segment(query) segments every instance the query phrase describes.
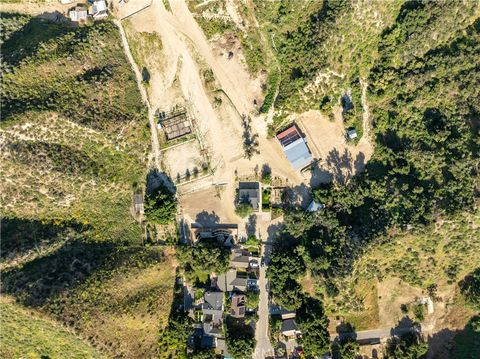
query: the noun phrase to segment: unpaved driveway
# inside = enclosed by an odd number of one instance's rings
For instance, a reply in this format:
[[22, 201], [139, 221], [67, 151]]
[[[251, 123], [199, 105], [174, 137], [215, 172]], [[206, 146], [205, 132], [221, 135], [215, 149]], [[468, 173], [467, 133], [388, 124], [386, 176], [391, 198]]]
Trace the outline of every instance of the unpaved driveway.
[[[261, 118], [252, 118], [252, 131], [259, 134], [258, 139], [259, 143], [258, 150], [260, 154], [255, 156], [250, 160], [243, 158], [242, 127], [241, 119], [238, 113], [248, 113], [253, 110], [253, 101], [251, 101], [251, 88], [255, 83], [245, 70], [227, 71], [224, 60], [220, 61], [214, 54], [209, 44], [183, 1], [171, 1], [172, 13], [166, 11], [162, 0], [154, 0], [151, 6], [128, 19], [137, 31], [156, 32], [161, 36], [163, 47], [163, 54], [159, 55], [165, 61], [162, 73], [158, 73], [153, 69], [150, 84], [150, 100], [153, 108], [169, 106], [163, 100], [178, 89], [181, 97], [172, 99], [177, 102], [185, 100], [190, 102], [192, 114], [195, 116], [200, 133], [207, 145], [212, 165], [216, 170], [212, 182], [217, 183], [227, 183], [224, 198], [232, 207], [235, 188], [235, 174], [253, 173], [255, 167], [260, 168], [266, 163], [272, 168], [273, 174], [288, 178], [292, 186], [307, 181], [298, 172], [294, 171], [276, 140], [266, 138], [266, 122]], [[219, 109], [212, 108], [211, 99], [204, 86], [198, 63], [201, 59], [211, 67], [218, 82], [227, 95]], [[170, 103], [171, 107], [176, 103]], [[186, 201], [190, 200], [187, 196]]]

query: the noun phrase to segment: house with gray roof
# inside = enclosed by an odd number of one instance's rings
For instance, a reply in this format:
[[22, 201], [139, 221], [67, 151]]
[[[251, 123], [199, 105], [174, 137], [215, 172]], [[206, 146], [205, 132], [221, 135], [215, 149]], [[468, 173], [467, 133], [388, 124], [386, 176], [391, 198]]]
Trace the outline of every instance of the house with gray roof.
[[230, 270], [226, 273], [222, 274], [217, 277], [216, 282], [216, 286], [220, 291], [225, 292], [235, 291], [244, 292], [247, 290], [247, 278], [239, 275], [236, 270]]
[[223, 312], [224, 307], [223, 303], [224, 295], [222, 292], [215, 292], [207, 291], [204, 296], [204, 302], [202, 305], [202, 317], [203, 329], [206, 335], [218, 337], [222, 334]]
[[233, 268], [245, 268], [245, 269], [249, 267], [250, 259], [250, 257], [247, 252], [240, 249], [236, 249], [231, 252], [230, 266]]
[[285, 319], [287, 320], [283, 320], [281, 327], [281, 333], [285, 336], [289, 337], [293, 337], [299, 334], [300, 334], [300, 332], [294, 319]]
[[250, 203], [255, 211], [258, 211], [261, 203], [261, 199], [260, 182], [239, 182], [238, 199], [239, 203]]

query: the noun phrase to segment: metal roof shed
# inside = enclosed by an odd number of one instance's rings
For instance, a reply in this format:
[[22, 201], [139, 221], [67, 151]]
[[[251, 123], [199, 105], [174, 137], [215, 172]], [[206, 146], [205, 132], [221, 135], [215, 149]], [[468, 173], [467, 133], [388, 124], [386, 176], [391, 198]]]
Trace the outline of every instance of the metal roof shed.
[[312, 157], [306, 144], [303, 138], [299, 138], [294, 142], [285, 147], [284, 146], [284, 151], [288, 159], [296, 170], [299, 170], [308, 165], [312, 161]]
[[301, 135], [295, 124], [289, 128], [283, 131], [276, 136], [280, 142], [287, 158], [295, 169], [299, 170], [308, 165], [312, 161], [312, 157], [309, 150], [305, 140]]

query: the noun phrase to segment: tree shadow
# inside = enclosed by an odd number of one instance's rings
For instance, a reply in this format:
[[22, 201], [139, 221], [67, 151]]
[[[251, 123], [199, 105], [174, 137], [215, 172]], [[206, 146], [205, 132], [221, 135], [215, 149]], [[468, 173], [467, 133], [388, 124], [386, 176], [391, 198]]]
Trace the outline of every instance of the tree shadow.
[[51, 223], [43, 223], [39, 221], [15, 218], [3, 218], [1, 221], [1, 240], [0, 242], [1, 248], [0, 252], [2, 264], [10, 259], [26, 254], [32, 250], [36, 251], [41, 248], [49, 246], [57, 242], [61, 241], [74, 234], [90, 229], [92, 227], [83, 224], [72, 222], [66, 222], [61, 225], [55, 225]]
[[470, 318], [469, 322], [465, 325], [463, 329], [458, 329], [454, 330], [447, 328], [445, 328], [426, 338], [428, 345], [427, 359], [442, 358], [450, 358], [477, 359], [480, 352], [480, 315], [476, 315]]
[[267, 164], [263, 164], [262, 166], [261, 173], [260, 173], [262, 181], [267, 182], [264, 180], [270, 179], [271, 181], [271, 176], [272, 172], [271, 167]]
[[342, 114], [344, 114], [354, 108], [354, 106], [353, 102], [351, 98], [351, 94], [349, 93], [343, 93], [341, 96], [341, 102], [342, 110]]
[[365, 156], [363, 152], [359, 152], [356, 156], [355, 161], [354, 159], [353, 167], [355, 171], [355, 173], [358, 173], [364, 170], [366, 164], [365, 161]]
[[342, 154], [335, 148], [329, 152], [326, 159], [327, 164], [329, 167], [333, 177], [334, 181], [340, 184], [344, 184], [352, 175], [352, 164], [353, 160], [350, 153], [346, 148]]
[[256, 214], [253, 214], [248, 217], [248, 221], [245, 224], [245, 228], [247, 236], [257, 235], [256, 234], [257, 217]]
[[421, 328], [407, 315], [406, 315], [398, 321], [397, 325], [395, 327], [391, 328], [390, 333], [391, 336], [398, 336], [411, 331], [416, 328]]
[[287, 208], [292, 209], [302, 207], [300, 208], [305, 208], [309, 205], [313, 198], [312, 191], [311, 193], [311, 188], [303, 183], [294, 187], [289, 187], [284, 190], [283, 198], [284, 206]]
[[73, 289], [83, 283], [91, 276], [93, 272], [101, 268], [106, 269], [110, 268], [114, 263], [112, 256], [116, 251], [118, 244], [110, 242], [99, 242], [85, 241], [81, 237], [64, 244], [61, 248], [43, 257], [38, 257], [22, 266], [2, 272], [2, 293], [12, 295], [25, 306], [39, 307], [45, 304], [49, 300], [60, 295], [64, 291]]
[[[76, 29], [70, 25], [70, 20], [57, 11], [52, 13], [45, 12], [36, 17], [32, 17], [26, 24], [11, 34], [1, 47], [4, 62], [11, 66], [16, 66], [24, 59], [33, 55], [40, 49], [42, 44], [60, 36], [64, 35]], [[14, 13], [2, 13], [2, 19], [21, 18], [24, 14]]]
[[176, 195], [176, 187], [174, 183], [169, 176], [165, 172], [161, 172], [154, 168], [149, 170], [146, 179], [146, 194], [149, 195], [156, 192], [159, 188], [163, 187], [167, 189], [172, 195]]
[[246, 158], [251, 159], [252, 156], [259, 153], [258, 146], [259, 145], [258, 138], [258, 133], [252, 133], [251, 118], [248, 116], [242, 115], [242, 122], [243, 132], [242, 136], [243, 138], [243, 142], [244, 154]]
[[218, 215], [213, 211], [210, 213], [204, 210], [196, 215], [196, 217], [195, 222], [205, 227], [211, 227], [216, 225], [220, 223], [220, 219]]
[[333, 178], [333, 175], [327, 170], [319, 166], [319, 160], [314, 160], [311, 165], [310, 172], [311, 170], [310, 186], [313, 190], [323, 184], [332, 182]]
[[356, 341], [357, 339], [357, 334], [355, 329], [353, 325], [343, 320], [336, 327], [336, 331], [337, 335], [333, 341], [333, 343], [334, 347], [339, 345], [341, 343], [350, 340]]

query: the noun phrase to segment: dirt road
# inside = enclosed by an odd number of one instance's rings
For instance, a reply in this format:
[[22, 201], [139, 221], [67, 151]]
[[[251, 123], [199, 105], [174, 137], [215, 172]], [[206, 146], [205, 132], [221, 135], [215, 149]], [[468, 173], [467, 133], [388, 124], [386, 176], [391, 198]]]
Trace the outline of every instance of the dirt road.
[[[243, 129], [241, 119], [238, 113], [249, 113], [253, 110], [252, 87], [261, 86], [256, 79], [252, 79], [245, 68], [241, 68], [214, 54], [204, 35], [183, 1], [171, 1], [172, 14], [166, 10], [162, 0], [154, 0], [150, 7], [129, 18], [132, 27], [139, 32], [157, 32], [162, 40], [162, 54], [151, 54], [164, 63], [161, 69], [151, 69], [151, 78], [149, 88], [150, 104], [152, 108], [166, 108], [188, 100], [201, 135], [205, 140], [212, 165], [216, 169], [212, 183], [226, 183], [224, 195], [227, 200], [224, 210], [228, 212], [227, 217], [234, 215], [233, 201], [235, 190], [235, 171], [239, 174], [252, 174], [255, 167], [261, 168], [264, 163], [271, 167], [273, 174], [288, 178], [291, 185], [297, 185], [307, 180], [290, 166], [279, 145], [274, 140], [266, 138], [266, 123], [262, 117], [252, 116], [252, 131], [258, 134], [258, 153], [250, 160], [243, 158]], [[201, 72], [205, 63], [213, 72], [218, 83], [231, 100], [232, 105], [225, 99], [219, 108], [213, 108], [211, 95], [205, 89]]]
[[373, 341], [379, 339], [385, 339], [389, 338], [393, 336], [400, 336], [406, 333], [415, 331], [416, 329], [412, 327], [401, 327], [397, 328], [386, 328], [369, 330], [347, 333], [335, 334], [331, 334], [330, 338], [332, 342], [339, 339], [353, 338], [358, 341], [363, 341], [363, 342], [372, 340]]
[[153, 161], [156, 169], [161, 170], [160, 149], [157, 130], [153, 112], [151, 107], [149, 101], [146, 91], [142, 83], [142, 76], [135, 62], [131, 53], [129, 45], [122, 25], [120, 21], [114, 19], [114, 22], [119, 29], [125, 54], [135, 74], [136, 81], [143, 101], [147, 109], [150, 126], [151, 134], [151, 141]]

